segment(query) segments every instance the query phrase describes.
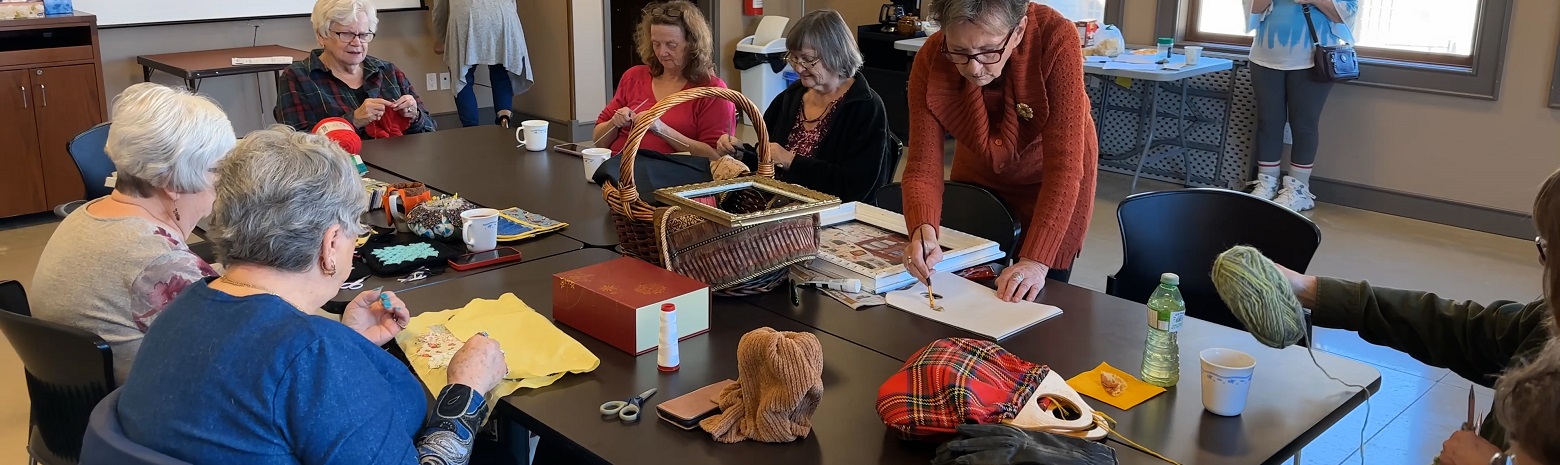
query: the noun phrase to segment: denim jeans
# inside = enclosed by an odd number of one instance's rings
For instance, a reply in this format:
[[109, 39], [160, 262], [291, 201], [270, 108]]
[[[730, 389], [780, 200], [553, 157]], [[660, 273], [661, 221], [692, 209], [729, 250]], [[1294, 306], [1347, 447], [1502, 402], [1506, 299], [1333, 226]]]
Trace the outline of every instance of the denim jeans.
[[[473, 66], [467, 69], [465, 76], [466, 86], [456, 94], [456, 102], [459, 118], [464, 127], [476, 126], [481, 124], [477, 99], [475, 93], [475, 73], [477, 66]], [[497, 65], [487, 65], [491, 87], [494, 110], [512, 110], [513, 92], [513, 86], [507, 70], [502, 64]]]

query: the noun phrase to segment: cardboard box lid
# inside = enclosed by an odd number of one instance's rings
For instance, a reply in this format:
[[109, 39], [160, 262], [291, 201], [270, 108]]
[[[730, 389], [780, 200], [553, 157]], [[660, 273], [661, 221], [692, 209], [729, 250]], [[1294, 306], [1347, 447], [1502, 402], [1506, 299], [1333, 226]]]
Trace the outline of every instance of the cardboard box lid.
[[607, 295], [613, 300], [634, 308], [639, 308], [703, 289], [708, 289], [705, 284], [641, 260], [629, 257], [621, 257], [613, 260], [570, 271], [554, 274], [556, 278], [595, 292]]

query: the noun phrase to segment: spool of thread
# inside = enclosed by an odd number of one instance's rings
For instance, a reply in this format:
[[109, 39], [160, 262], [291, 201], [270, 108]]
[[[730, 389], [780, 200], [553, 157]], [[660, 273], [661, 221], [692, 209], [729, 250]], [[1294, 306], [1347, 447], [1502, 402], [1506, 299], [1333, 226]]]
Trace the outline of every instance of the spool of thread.
[[1306, 335], [1304, 311], [1287, 278], [1274, 264], [1257, 249], [1247, 246], [1236, 246], [1217, 256], [1213, 266], [1211, 278], [1221, 299], [1257, 340], [1270, 347], [1281, 348], [1295, 344]]
[[659, 371], [666, 372], [674, 372], [679, 370], [680, 366], [676, 312], [675, 304], [666, 303], [661, 306], [659, 329], [658, 351], [657, 358]]

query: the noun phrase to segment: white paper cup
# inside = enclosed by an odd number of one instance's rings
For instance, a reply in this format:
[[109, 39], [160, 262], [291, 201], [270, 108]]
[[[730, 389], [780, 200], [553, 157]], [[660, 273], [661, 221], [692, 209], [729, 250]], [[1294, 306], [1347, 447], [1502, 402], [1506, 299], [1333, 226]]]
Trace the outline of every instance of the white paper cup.
[[460, 214], [462, 221], [462, 238], [469, 252], [483, 252], [495, 249], [497, 245], [497, 229], [500, 212], [496, 209], [486, 208], [479, 208], [464, 211]]
[[547, 135], [549, 123], [543, 120], [526, 120], [521, 123], [521, 127], [517, 131], [516, 136], [517, 142], [521, 143], [529, 151], [542, 151], [546, 149], [548, 140]]
[[604, 148], [588, 148], [581, 151], [581, 157], [583, 161], [584, 177], [589, 184], [594, 182], [593, 178], [599, 167], [609, 159], [612, 154], [610, 149]]
[[1184, 46], [1185, 65], [1190, 66], [1196, 66], [1202, 54], [1203, 50], [1203, 46]]
[[1251, 355], [1231, 349], [1213, 348], [1201, 351], [1199, 355], [1202, 371], [1202, 400], [1205, 407], [1209, 412], [1223, 416], [1239, 416], [1245, 408], [1256, 361]]

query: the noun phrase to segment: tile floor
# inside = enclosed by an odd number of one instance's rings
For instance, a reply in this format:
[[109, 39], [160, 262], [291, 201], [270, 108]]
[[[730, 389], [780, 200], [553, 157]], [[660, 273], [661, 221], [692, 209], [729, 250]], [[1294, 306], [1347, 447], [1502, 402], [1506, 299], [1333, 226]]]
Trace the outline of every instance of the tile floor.
[[[1325, 238], [1310, 271], [1320, 274], [1369, 280], [1378, 285], [1437, 290], [1442, 296], [1486, 302], [1497, 299], [1530, 300], [1540, 295], [1538, 278], [1542, 272], [1530, 242], [1321, 203], [1310, 215], [1321, 227]], [[1468, 382], [1442, 369], [1425, 366], [1402, 354], [1363, 342], [1349, 332], [1325, 331], [1318, 335], [1317, 348], [1376, 365], [1384, 377], [1380, 392], [1370, 403], [1366, 453], [1370, 464], [1425, 465], [1439, 450], [1440, 444], [1462, 421]], [[1102, 291], [1106, 275], [1120, 266], [1120, 236], [1114, 216], [1115, 207], [1128, 193], [1129, 177], [1105, 173], [1100, 178], [1094, 218], [1085, 249], [1073, 275], [1074, 283]], [[20, 362], [8, 344], [0, 344], [0, 392], [8, 393], [0, 399], [0, 463], [19, 463], [24, 460], [28, 409]], [[0, 279], [17, 279], [28, 285], [38, 257], [56, 223], [49, 215], [0, 220]], [[1362, 408], [1341, 421], [1306, 448], [1301, 461], [1308, 465], [1334, 465], [1363, 462], [1356, 454], [1366, 411]], [[1481, 409], [1488, 411], [1492, 392], [1478, 387]], [[1172, 186], [1149, 182], [1143, 189], [1164, 189]]]

